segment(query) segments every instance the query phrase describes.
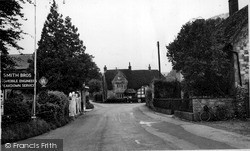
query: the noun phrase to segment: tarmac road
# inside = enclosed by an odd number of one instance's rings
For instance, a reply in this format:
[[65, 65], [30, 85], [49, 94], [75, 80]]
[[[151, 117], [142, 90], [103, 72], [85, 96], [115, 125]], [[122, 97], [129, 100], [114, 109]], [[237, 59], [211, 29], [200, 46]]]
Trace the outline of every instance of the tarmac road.
[[102, 104], [94, 103], [95, 107], [92, 111], [86, 113], [67, 125], [37, 137], [34, 139], [63, 139], [64, 145], [64, 151], [108, 151], [143, 150], [169, 150], [173, 149], [176, 150], [183, 149], [187, 150], [198, 149], [223, 149], [250, 148], [250, 138], [242, 136], [238, 134], [216, 129], [209, 127], [188, 122], [184, 122], [166, 115], [155, 113], [148, 109], [147, 108], [144, 103], [136, 104]]

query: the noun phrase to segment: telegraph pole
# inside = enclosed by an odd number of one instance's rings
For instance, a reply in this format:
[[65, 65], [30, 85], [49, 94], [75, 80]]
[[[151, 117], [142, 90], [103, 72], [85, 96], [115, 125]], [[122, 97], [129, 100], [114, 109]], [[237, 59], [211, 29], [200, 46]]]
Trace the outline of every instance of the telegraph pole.
[[159, 41], [157, 41], [158, 54], [158, 58], [159, 70], [159, 79], [161, 79], [161, 69], [160, 56], [160, 50]]
[[34, 94], [33, 109], [33, 114], [31, 118], [34, 119], [36, 119], [36, 83], [37, 79], [36, 75], [37, 71], [37, 58], [36, 43], [36, 0], [34, 2]]

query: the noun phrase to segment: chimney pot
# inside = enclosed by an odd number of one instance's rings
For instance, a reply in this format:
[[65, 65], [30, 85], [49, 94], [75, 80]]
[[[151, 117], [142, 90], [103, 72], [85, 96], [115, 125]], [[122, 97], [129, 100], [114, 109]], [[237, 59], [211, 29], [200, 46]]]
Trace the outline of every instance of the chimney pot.
[[150, 63], [148, 68], [151, 72], [151, 68]]
[[238, 0], [229, 0], [229, 16], [233, 15], [233, 14], [239, 10], [238, 4]]
[[104, 72], [108, 71], [107, 70], [106, 64], [104, 67]]
[[130, 62], [129, 63], [128, 69], [131, 70], [132, 68]]

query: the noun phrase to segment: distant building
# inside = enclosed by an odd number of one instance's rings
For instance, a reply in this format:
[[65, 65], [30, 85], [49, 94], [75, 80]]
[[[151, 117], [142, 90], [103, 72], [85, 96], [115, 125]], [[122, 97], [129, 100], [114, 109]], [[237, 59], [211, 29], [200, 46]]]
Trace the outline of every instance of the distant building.
[[22, 71], [26, 71], [28, 69], [29, 65], [29, 60], [33, 60], [32, 54], [11, 54], [13, 55], [8, 55], [14, 60], [12, 61], [16, 63], [16, 67], [15, 65], [14, 68], [16, 70]]
[[[105, 94], [104, 98], [108, 98], [112, 97], [112, 95], [117, 98], [124, 98], [126, 92], [131, 92], [135, 93], [136, 91], [140, 89], [144, 86], [149, 86], [153, 79], [159, 79], [159, 71], [157, 70], [151, 70], [150, 64], [148, 70], [133, 70], [129, 62], [129, 66], [128, 69], [117, 69], [107, 70], [107, 69], [106, 65], [104, 68], [103, 81], [104, 92]], [[165, 77], [161, 74], [160, 73], [161, 79]]]

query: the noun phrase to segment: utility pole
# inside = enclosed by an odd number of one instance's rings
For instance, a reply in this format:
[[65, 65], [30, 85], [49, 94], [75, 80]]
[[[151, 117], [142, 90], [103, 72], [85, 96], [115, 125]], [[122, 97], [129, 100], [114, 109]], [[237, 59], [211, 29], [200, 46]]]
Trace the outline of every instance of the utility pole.
[[160, 50], [159, 41], [157, 41], [158, 53], [158, 57], [159, 71], [159, 79], [161, 79], [161, 69], [160, 56]]
[[37, 78], [36, 80], [37, 66], [37, 58], [36, 43], [36, 0], [34, 2], [34, 94], [33, 109], [33, 114], [31, 118], [34, 119], [36, 119], [36, 86]]

